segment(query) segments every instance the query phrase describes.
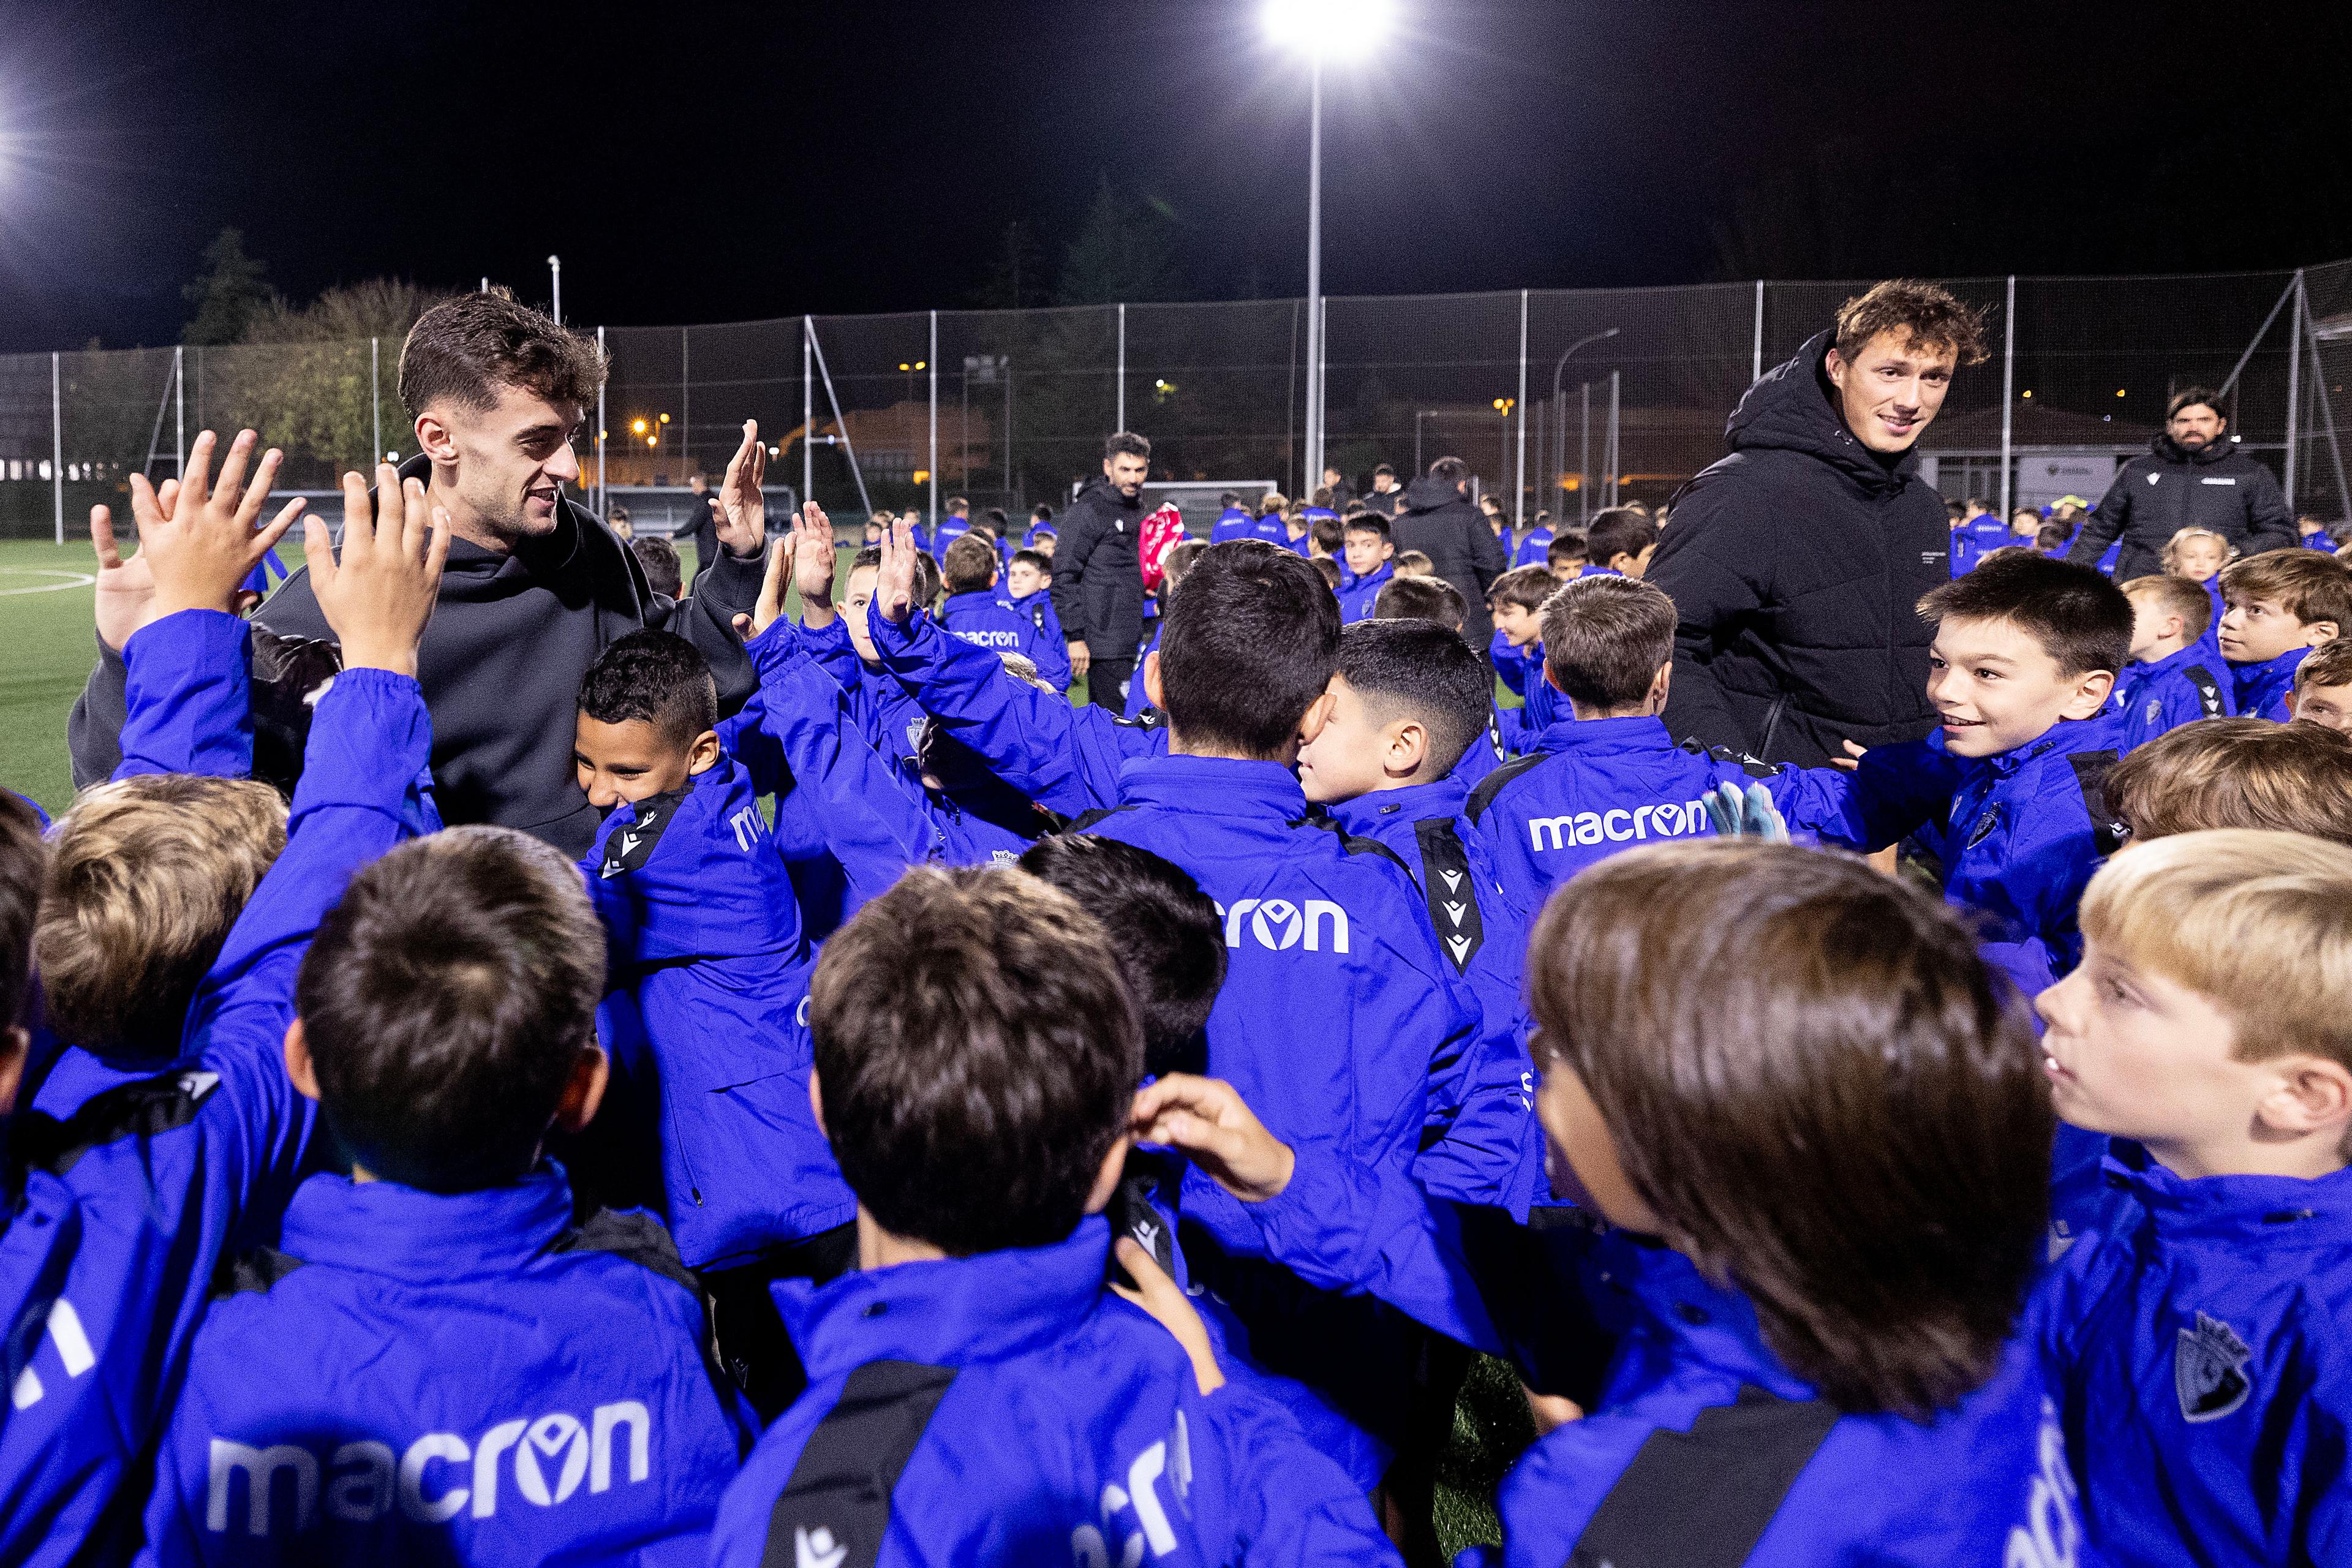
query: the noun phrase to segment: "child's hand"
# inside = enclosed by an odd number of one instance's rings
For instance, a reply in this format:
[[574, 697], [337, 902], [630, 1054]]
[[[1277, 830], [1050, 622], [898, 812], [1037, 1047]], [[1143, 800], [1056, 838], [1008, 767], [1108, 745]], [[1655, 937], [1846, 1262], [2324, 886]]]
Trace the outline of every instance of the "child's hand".
[[320, 610], [341, 643], [345, 668], [374, 668], [415, 677], [417, 644], [433, 611], [449, 541], [446, 510], [429, 507], [422, 479], [402, 481], [392, 464], [379, 466], [377, 496], [373, 505], [363, 476], [354, 471], [343, 475], [344, 526], [340, 561], [332, 549], [324, 522], [314, 516], [305, 522], [304, 551]]
[[[145, 552], [142, 552], [126, 560], [120, 554], [108, 506], [96, 504], [90, 510], [90, 535], [98, 566], [95, 587], [95, 616], [97, 634], [106, 647], [120, 653], [132, 634], [154, 618], [155, 584]], [[159, 496], [159, 503], [167, 515], [176, 496], [177, 480], [167, 480]]]
[[749, 558], [758, 553], [766, 544], [765, 505], [762, 487], [767, 451], [759, 439], [756, 420], [744, 422], [742, 440], [730, 462], [716, 495], [717, 506], [716, 528], [721, 547], [739, 557]]
[[904, 623], [911, 615], [913, 585], [917, 571], [918, 552], [910, 524], [903, 520], [894, 521], [881, 544], [881, 557], [872, 604], [874, 611], [894, 624]]
[[[139, 558], [146, 563], [154, 592], [148, 617], [157, 618], [188, 609], [211, 609], [234, 614], [239, 586], [299, 517], [305, 504], [299, 498], [287, 504], [265, 527], [255, 528], [282, 457], [275, 447], [264, 454], [249, 486], [243, 481], [257, 437], [245, 429], [233, 439], [214, 490], [208, 470], [217, 438], [209, 431], [199, 434], [190, 452], [186, 475], [167, 504], [142, 473], [131, 476], [131, 504], [141, 534]], [[106, 542], [99, 546], [102, 567], [112, 540], [109, 516]], [[93, 513], [93, 539], [97, 542], [99, 520]]]
[[1286, 1188], [1296, 1166], [1296, 1152], [1265, 1129], [1235, 1089], [1223, 1080], [1173, 1073], [1139, 1090], [1130, 1112], [1130, 1131], [1136, 1142], [1176, 1148], [1221, 1186], [1244, 1202], [1273, 1199]]
[[1848, 772], [1858, 770], [1859, 761], [1866, 755], [1868, 749], [1858, 745], [1850, 740], [1843, 740], [1842, 744], [1847, 755], [1843, 757], [1833, 757], [1830, 759], [1831, 765]]
[[796, 534], [788, 533], [771, 546], [761, 589], [753, 612], [748, 616], [739, 614], [734, 617], [733, 626], [738, 635], [747, 642], [765, 632], [782, 616], [785, 591], [784, 584], [787, 564], [791, 559]]
[[1143, 1247], [1130, 1237], [1122, 1236], [1115, 1242], [1115, 1256], [1137, 1286], [1134, 1289], [1113, 1284], [1114, 1291], [1149, 1314], [1174, 1337], [1191, 1362], [1199, 1391], [1206, 1397], [1223, 1385], [1224, 1381], [1202, 1321], [1183, 1292]]
[[795, 541], [792, 576], [803, 605], [804, 625], [812, 613], [822, 611], [829, 618], [815, 625], [829, 624], [835, 569], [835, 554], [831, 520], [814, 501], [804, 502]]

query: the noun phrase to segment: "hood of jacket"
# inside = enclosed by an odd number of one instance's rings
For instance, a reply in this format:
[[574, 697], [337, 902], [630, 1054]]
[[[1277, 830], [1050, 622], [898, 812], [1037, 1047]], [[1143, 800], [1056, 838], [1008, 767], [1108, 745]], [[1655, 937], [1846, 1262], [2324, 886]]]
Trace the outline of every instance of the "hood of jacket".
[[1452, 482], [1436, 476], [1423, 475], [1413, 479], [1405, 489], [1405, 510], [1412, 512], [1428, 512], [1437, 510], [1449, 504], [1469, 505], [1466, 495]]
[[1830, 464], [1867, 493], [1881, 495], [1900, 491], [1918, 466], [1916, 445], [1894, 460], [1867, 447], [1847, 426], [1838, 407], [1836, 392], [1825, 374], [1825, 356], [1834, 334], [1826, 329], [1807, 341], [1795, 356], [1769, 372], [1746, 393], [1726, 426], [1726, 440], [1732, 451], [1787, 450]]

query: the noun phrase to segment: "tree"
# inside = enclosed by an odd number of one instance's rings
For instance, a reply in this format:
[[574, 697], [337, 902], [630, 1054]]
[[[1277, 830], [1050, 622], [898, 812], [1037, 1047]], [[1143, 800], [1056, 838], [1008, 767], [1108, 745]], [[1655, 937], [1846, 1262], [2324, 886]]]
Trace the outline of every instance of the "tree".
[[226, 226], [203, 252], [206, 270], [183, 287], [183, 297], [196, 311], [183, 333], [183, 342], [191, 345], [218, 345], [242, 342], [249, 326], [264, 313], [283, 304], [266, 279], [267, 265], [246, 254], [241, 229]]
[[1064, 306], [1181, 300], [1187, 291], [1177, 255], [1178, 219], [1167, 204], [1148, 196], [1138, 202], [1123, 201], [1113, 190], [1106, 175], [1100, 183], [1093, 206], [1065, 254], [1055, 301]]

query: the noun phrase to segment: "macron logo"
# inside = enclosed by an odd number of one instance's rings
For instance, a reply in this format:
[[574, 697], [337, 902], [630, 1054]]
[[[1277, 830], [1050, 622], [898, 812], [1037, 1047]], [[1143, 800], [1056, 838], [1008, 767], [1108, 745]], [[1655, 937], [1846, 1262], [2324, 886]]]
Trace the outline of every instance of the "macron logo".
[[1245, 916], [1249, 933], [1260, 947], [1272, 951], [1286, 951], [1303, 945], [1307, 952], [1322, 952], [1327, 939], [1333, 952], [1349, 952], [1349, 925], [1347, 914], [1338, 903], [1323, 900], [1306, 900], [1302, 907], [1282, 899], [1240, 900], [1229, 910], [1219, 907], [1225, 922], [1225, 939], [1230, 949], [1241, 945]]
[[1651, 837], [1668, 837], [1702, 834], [1709, 831], [1703, 802], [1696, 799], [1684, 804], [1664, 803], [1631, 810], [1614, 809], [1604, 813], [1586, 812], [1528, 820], [1532, 850], [1537, 852], [1609, 842], [1643, 841]]
[[847, 1554], [847, 1543], [837, 1543], [829, 1529], [820, 1526], [813, 1532], [805, 1527], [796, 1527], [794, 1542], [795, 1568], [838, 1568]]

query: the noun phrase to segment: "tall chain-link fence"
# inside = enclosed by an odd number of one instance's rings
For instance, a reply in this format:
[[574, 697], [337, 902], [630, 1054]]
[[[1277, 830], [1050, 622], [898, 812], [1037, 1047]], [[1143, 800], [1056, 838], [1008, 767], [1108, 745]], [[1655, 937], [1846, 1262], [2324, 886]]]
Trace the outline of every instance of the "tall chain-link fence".
[[[584, 496], [600, 506], [719, 476], [751, 418], [772, 450], [770, 479], [848, 516], [883, 507], [932, 513], [954, 496], [1018, 517], [1038, 502], [1057, 507], [1097, 467], [1101, 437], [1122, 425], [1152, 437], [1155, 481], [1262, 484], [1307, 494], [1307, 302], [1276, 300], [997, 311], [946, 310], [602, 330], [613, 373], [580, 452]], [[1439, 456], [1458, 456], [1517, 515], [1574, 519], [1621, 498], [1659, 501], [1723, 451], [1724, 421], [1755, 375], [1792, 355], [1864, 282], [1827, 281], [1326, 300], [1324, 456], [1357, 490], [1383, 462], [1404, 480]], [[2276, 468], [2297, 509], [2337, 524], [2352, 515], [2343, 456], [2352, 368], [2352, 260], [2279, 272], [2127, 278], [1974, 278], [1946, 282], [1985, 315], [1989, 359], [1963, 370], [1920, 447], [1945, 494], [2001, 505], [2094, 498], [2160, 427], [2167, 395], [2191, 384], [2222, 393], [2233, 440]], [[92, 502], [124, 503], [131, 472], [169, 479], [198, 430], [252, 426], [288, 453], [283, 488], [322, 490], [373, 453], [403, 454], [414, 438], [396, 394], [398, 342], [372, 342], [0, 356], [0, 535], [78, 535]]]

